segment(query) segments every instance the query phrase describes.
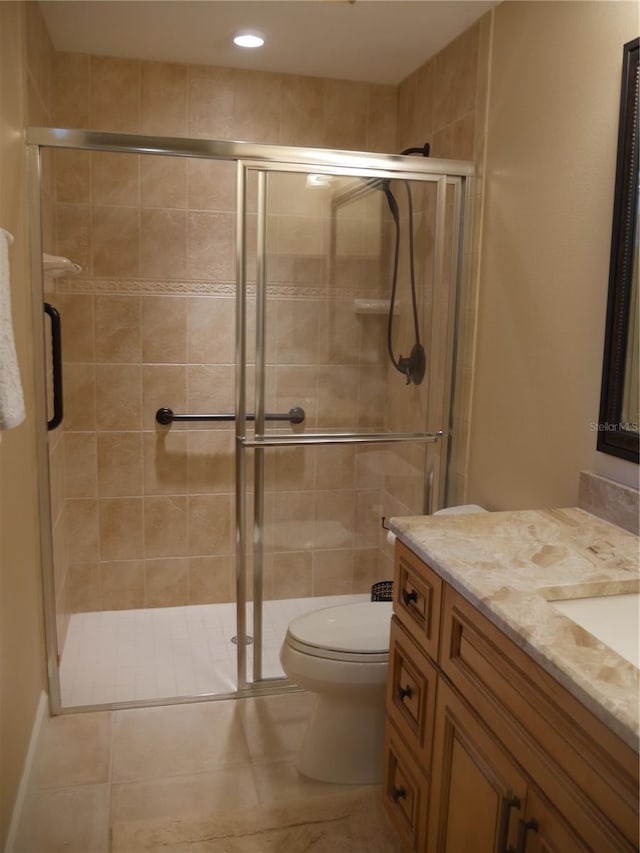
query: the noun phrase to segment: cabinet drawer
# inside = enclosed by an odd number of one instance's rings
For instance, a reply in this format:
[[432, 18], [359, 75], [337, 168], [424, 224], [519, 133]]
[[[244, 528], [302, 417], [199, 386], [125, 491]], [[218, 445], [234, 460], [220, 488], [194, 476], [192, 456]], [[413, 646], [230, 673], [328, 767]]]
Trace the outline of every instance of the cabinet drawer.
[[399, 833], [407, 850], [420, 852], [424, 851], [428, 801], [428, 784], [392, 724], [387, 721], [385, 741], [385, 760], [383, 782], [383, 802], [392, 821]]
[[393, 617], [391, 626], [389, 668], [387, 696], [387, 712], [400, 732], [423, 772], [429, 775], [430, 769], [436, 696], [437, 672], [435, 668], [403, 629], [397, 618]]
[[638, 757], [631, 749], [501, 631], [454, 590], [446, 585], [444, 593], [441, 662], [442, 670], [491, 728], [573, 827], [585, 838], [600, 839], [601, 849], [614, 850], [638, 849]]
[[402, 624], [418, 643], [434, 660], [438, 660], [440, 622], [440, 613], [443, 583], [440, 577], [427, 566], [401, 542], [396, 542], [394, 597], [394, 611]]

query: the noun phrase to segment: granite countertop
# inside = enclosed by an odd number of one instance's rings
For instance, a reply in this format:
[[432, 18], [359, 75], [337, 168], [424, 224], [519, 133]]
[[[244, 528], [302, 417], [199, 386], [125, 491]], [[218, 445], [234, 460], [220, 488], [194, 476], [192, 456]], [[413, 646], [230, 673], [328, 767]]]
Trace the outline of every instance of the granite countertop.
[[398, 517], [390, 520], [391, 531], [565, 687], [637, 752], [639, 748], [639, 669], [550, 605], [553, 600], [640, 591], [639, 538], [579, 508], [564, 509], [496, 512], [461, 515]]

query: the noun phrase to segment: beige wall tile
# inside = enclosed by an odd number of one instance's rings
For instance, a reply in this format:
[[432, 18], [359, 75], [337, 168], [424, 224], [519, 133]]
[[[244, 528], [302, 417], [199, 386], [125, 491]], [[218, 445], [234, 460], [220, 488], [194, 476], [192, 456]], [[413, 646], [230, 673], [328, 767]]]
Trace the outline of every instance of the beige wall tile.
[[93, 259], [94, 275], [102, 277], [117, 276], [132, 277], [139, 275], [139, 264], [140, 242], [138, 209], [125, 207], [107, 207], [93, 206], [92, 211]]
[[141, 404], [141, 368], [137, 365], [123, 365], [97, 364], [95, 370], [98, 391], [96, 405], [96, 417], [100, 430], [134, 430], [140, 428], [142, 415]]
[[94, 333], [94, 299], [93, 295], [73, 294], [56, 294], [52, 301], [60, 312], [64, 338], [63, 357], [64, 363], [79, 362], [89, 363], [93, 361], [95, 356]]
[[316, 506], [316, 491], [292, 491], [290, 492], [276, 492], [273, 496], [273, 503], [267, 506], [265, 514], [265, 542], [271, 551], [277, 552], [306, 550], [313, 547], [315, 528]]
[[391, 580], [393, 574], [392, 567], [388, 575], [381, 575], [379, 567], [378, 554], [378, 550], [374, 548], [368, 548], [366, 549], [359, 549], [354, 551], [353, 570], [353, 593], [360, 593], [369, 592], [373, 584], [379, 581], [387, 580]]
[[410, 141], [413, 130], [413, 118], [416, 112], [417, 84], [417, 74], [414, 72], [402, 81], [398, 88], [397, 150], [402, 150], [411, 145]]
[[381, 506], [379, 489], [374, 490], [359, 490], [356, 494], [356, 500], [355, 533], [354, 544], [356, 548], [375, 548], [378, 542], [381, 525]]
[[65, 534], [69, 563], [95, 561], [99, 556], [98, 502], [94, 499], [71, 499], [66, 502], [65, 515], [66, 529]]
[[316, 477], [316, 460], [319, 452], [313, 447], [289, 447], [287, 448], [274, 448], [267, 451], [266, 467], [271, 476], [267, 475], [265, 479], [265, 490], [291, 491], [315, 489]]
[[197, 495], [189, 497], [189, 549], [188, 553], [192, 556], [232, 553], [232, 513], [233, 495]]
[[140, 275], [145, 278], [184, 278], [187, 271], [187, 223], [186, 212], [178, 210], [142, 209], [141, 217]]
[[90, 55], [61, 52], [55, 52], [54, 57], [54, 113], [56, 126], [72, 128], [85, 128], [90, 127], [91, 103], [91, 89], [90, 85], [91, 77], [91, 59]]
[[314, 366], [279, 366], [274, 369], [275, 377], [275, 411], [286, 411], [295, 406], [300, 406], [305, 410], [306, 416], [304, 427], [309, 430], [317, 425], [318, 399], [317, 393], [318, 385], [318, 368]]
[[172, 136], [187, 136], [187, 65], [159, 62], [141, 62], [140, 67], [140, 130], [144, 133]]
[[79, 151], [58, 149], [54, 151], [55, 197], [58, 202], [79, 203], [90, 203], [91, 186], [90, 153], [86, 151]]
[[144, 545], [143, 538], [143, 502], [141, 498], [108, 498], [100, 500], [100, 555], [102, 560], [129, 560], [143, 556]]
[[189, 75], [188, 92], [189, 114], [188, 135], [216, 139], [234, 139], [233, 126], [234, 94], [233, 78], [234, 74], [232, 69], [206, 66], [192, 65], [188, 68]]
[[183, 424], [175, 423], [168, 427], [160, 427], [155, 420], [155, 412], [162, 407], [168, 407], [177, 413], [187, 412], [187, 367], [177, 365], [145, 365], [142, 368], [143, 427], [152, 430], [168, 430], [175, 431], [184, 428]]
[[343, 446], [331, 446], [319, 447], [317, 451], [317, 467], [316, 484], [318, 489], [353, 489], [355, 485], [355, 465], [356, 451], [354, 447], [347, 445]]
[[188, 432], [188, 490], [190, 494], [233, 493], [235, 486], [234, 451], [235, 445], [234, 433], [229, 430], [203, 430]]
[[68, 257], [81, 266], [85, 275], [91, 275], [92, 269], [92, 244], [91, 209], [88, 204], [66, 204], [58, 203], [56, 207], [56, 250], [58, 254]]
[[235, 164], [231, 162], [195, 159], [187, 161], [188, 191], [188, 205], [191, 210], [235, 211], [236, 206], [236, 173]]
[[349, 594], [353, 591], [353, 550], [314, 550], [312, 571], [313, 585], [313, 596]]
[[235, 69], [233, 74], [234, 96], [233, 127], [234, 137], [239, 140], [261, 143], [278, 143], [281, 108], [283, 75], [278, 74]]
[[91, 563], [77, 563], [69, 566], [67, 577], [69, 609], [73, 613], [95, 611], [101, 610], [100, 576], [99, 562]]
[[[195, 413], [233, 413], [235, 404], [234, 383], [234, 368], [230, 365], [189, 365], [188, 370], [188, 387], [187, 402], [189, 411]], [[213, 429], [215, 424], [204, 422], [199, 427]], [[220, 429], [227, 429], [229, 425], [223, 422], [218, 425]], [[192, 429], [197, 425], [191, 424]]]
[[336, 80], [325, 80], [325, 125], [324, 146], [333, 148], [362, 150], [366, 147], [368, 84], [364, 83]]
[[233, 364], [235, 360], [235, 302], [234, 298], [209, 297], [188, 297], [188, 333], [187, 337], [188, 361], [192, 364]]
[[140, 296], [123, 296], [110, 294], [106, 296], [99, 295], [95, 296], [95, 339], [96, 361], [101, 362], [136, 364], [140, 363], [142, 348], [141, 343], [140, 312]]
[[187, 490], [187, 431], [160, 430], [143, 433], [144, 465], [144, 495], [173, 494], [184, 494]]
[[96, 384], [95, 367], [91, 364], [65, 364], [64, 369], [64, 405], [65, 409], [64, 420], [66, 430], [88, 430], [95, 429], [96, 421]]
[[318, 377], [318, 405], [319, 411], [318, 426], [325, 428], [330, 427], [352, 429], [356, 422], [359, 378], [359, 368], [340, 365], [330, 367], [320, 366]]
[[235, 559], [233, 555], [224, 555], [220, 556], [200, 557], [190, 557], [189, 562], [189, 604], [197, 604], [231, 602], [235, 600]]
[[202, 278], [218, 281], [235, 281], [235, 268], [234, 247], [235, 241], [234, 218], [230, 213], [222, 212], [210, 213], [190, 212], [188, 216], [188, 274], [190, 278]]
[[97, 460], [96, 437], [95, 433], [76, 433], [66, 432], [64, 436], [65, 472], [65, 497], [70, 498], [80, 498], [95, 497], [97, 493]]
[[91, 152], [92, 201], [94, 205], [123, 206], [135, 206], [139, 203], [140, 163], [140, 157], [136, 155], [119, 153], [97, 152]]
[[478, 64], [479, 26], [476, 25], [463, 33], [436, 56], [436, 72], [435, 97], [433, 117], [434, 129], [439, 129], [452, 122], [474, 109], [476, 93]]
[[318, 490], [317, 494], [314, 548], [344, 548], [353, 546], [355, 520], [355, 493], [350, 491], [324, 491]]
[[318, 364], [319, 327], [321, 302], [314, 300], [299, 300], [277, 299], [277, 332], [276, 361], [280, 364]]
[[187, 207], [187, 162], [186, 158], [162, 156], [146, 155], [140, 158], [140, 203], [142, 207], [163, 208], [176, 208], [183, 209]]
[[145, 588], [146, 598], [145, 603], [147, 607], [181, 606], [189, 604], [189, 560], [185, 557], [171, 559], [157, 559], [145, 561]]
[[142, 438], [139, 432], [114, 432], [98, 432], [98, 481], [99, 493], [101, 497], [112, 497], [141, 496], [143, 489]]
[[135, 60], [100, 56], [91, 56], [91, 128], [109, 131], [134, 132], [140, 132], [139, 81], [139, 62]]
[[283, 75], [279, 140], [280, 144], [296, 146], [319, 146], [324, 137], [325, 124], [324, 81], [318, 78], [289, 75]]
[[144, 560], [125, 560], [124, 561], [100, 562], [102, 610], [113, 610], [128, 609], [144, 607]]
[[[365, 319], [354, 314], [352, 304], [345, 302], [336, 302], [328, 299], [320, 308], [319, 355], [319, 363], [340, 364], [358, 364], [360, 359], [360, 347], [361, 333], [365, 326]], [[367, 316], [366, 323], [369, 327], [373, 318], [377, 330], [382, 331], [380, 324], [376, 323], [376, 318]]]
[[313, 595], [312, 572], [312, 551], [302, 551], [273, 554], [272, 577], [272, 597], [276, 599], [306, 597]]
[[396, 151], [397, 95], [397, 88], [392, 86], [369, 84], [368, 90], [366, 145], [366, 150], [392, 154]]
[[[142, 358], [145, 363], [185, 363], [187, 354], [187, 308], [188, 300], [183, 296], [150, 296], [146, 295], [141, 298], [142, 308]], [[144, 246], [144, 225], [143, 227], [143, 248]]]
[[179, 557], [187, 554], [187, 497], [175, 496], [149, 496], [144, 498], [144, 529], [145, 553], [147, 558], [172, 556]]
[[452, 159], [473, 160], [474, 156], [475, 134], [475, 112], [471, 112], [455, 122], [452, 127], [451, 152]]

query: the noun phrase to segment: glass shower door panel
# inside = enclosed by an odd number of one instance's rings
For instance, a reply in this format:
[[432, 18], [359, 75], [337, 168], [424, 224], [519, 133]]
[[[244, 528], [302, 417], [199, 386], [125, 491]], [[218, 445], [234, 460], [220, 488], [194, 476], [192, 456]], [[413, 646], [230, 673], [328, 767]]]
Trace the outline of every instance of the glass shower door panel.
[[[430, 400], [439, 400], [433, 389], [445, 387], [441, 377], [432, 377], [432, 337], [446, 338], [447, 316], [435, 295], [437, 186], [436, 182], [385, 181], [274, 171], [263, 176], [263, 194], [258, 206], [258, 229], [264, 253], [258, 260], [255, 362], [258, 366], [255, 406], [270, 414], [303, 409], [302, 423], [265, 421], [263, 434], [303, 439], [306, 434], [361, 436], [385, 433], [422, 433], [443, 428], [442, 395], [435, 414], [429, 415]], [[255, 469], [254, 515], [248, 542], [252, 538], [250, 597], [253, 601], [254, 658], [253, 681], [282, 676], [277, 655], [290, 618], [320, 606], [370, 598], [372, 584], [393, 576], [393, 551], [381, 522], [384, 516], [423, 513], [428, 499], [429, 471], [439, 463], [433, 446], [419, 442], [398, 444], [330, 444], [257, 448], [251, 458]], [[398, 367], [418, 343], [425, 351], [424, 378], [416, 385]], [[248, 339], [248, 352], [253, 352], [254, 339]]]

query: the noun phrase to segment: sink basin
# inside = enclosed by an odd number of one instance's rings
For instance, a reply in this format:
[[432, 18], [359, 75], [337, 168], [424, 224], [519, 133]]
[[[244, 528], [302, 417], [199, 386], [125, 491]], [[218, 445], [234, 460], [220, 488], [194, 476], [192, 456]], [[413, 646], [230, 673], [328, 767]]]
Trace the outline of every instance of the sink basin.
[[640, 669], [640, 592], [549, 601], [552, 606], [600, 640]]

